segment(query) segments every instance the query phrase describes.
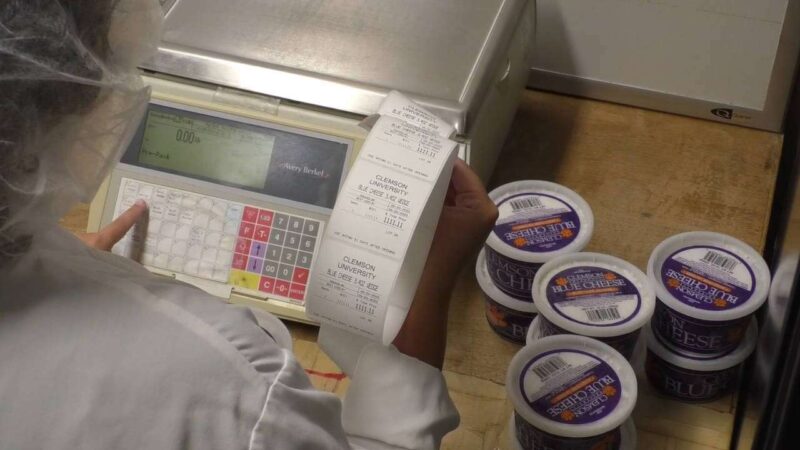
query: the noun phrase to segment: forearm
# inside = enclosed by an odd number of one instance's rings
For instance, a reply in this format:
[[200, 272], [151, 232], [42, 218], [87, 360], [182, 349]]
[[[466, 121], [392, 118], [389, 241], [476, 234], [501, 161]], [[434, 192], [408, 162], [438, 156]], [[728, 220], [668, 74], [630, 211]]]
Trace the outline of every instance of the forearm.
[[458, 268], [437, 260], [436, 256], [431, 256], [428, 260], [406, 320], [398, 335], [393, 343], [400, 352], [418, 359], [434, 367], [441, 369], [443, 364], [446, 344], [448, 312], [450, 299], [458, 272]]

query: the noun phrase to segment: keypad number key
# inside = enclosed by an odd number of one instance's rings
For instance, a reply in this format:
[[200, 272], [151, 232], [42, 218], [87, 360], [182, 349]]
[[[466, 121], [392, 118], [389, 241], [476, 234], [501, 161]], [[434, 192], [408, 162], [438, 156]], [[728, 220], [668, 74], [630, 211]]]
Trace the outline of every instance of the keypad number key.
[[301, 245], [301, 234], [290, 232], [286, 234], [284, 245], [289, 248], [296, 249]]
[[282, 280], [291, 281], [293, 276], [293, 265], [281, 264], [278, 269], [278, 278]]
[[289, 219], [289, 221], [288, 230], [297, 233], [302, 233], [303, 229], [304, 219], [303, 219], [299, 217], [294, 217], [294, 216]]
[[316, 242], [316, 238], [311, 237], [307, 236], [303, 236], [300, 241], [299, 249], [303, 251], [309, 252], [313, 252], [315, 248]]
[[319, 222], [309, 219], [305, 219], [304, 227], [303, 230], [303, 234], [308, 236], [315, 237], [317, 236], [319, 229]]
[[289, 224], [290, 217], [288, 215], [280, 213], [276, 213], [273, 220], [273, 227], [284, 230], [286, 230]]
[[296, 265], [301, 268], [310, 269], [312, 260], [312, 253], [300, 251], [297, 255]]

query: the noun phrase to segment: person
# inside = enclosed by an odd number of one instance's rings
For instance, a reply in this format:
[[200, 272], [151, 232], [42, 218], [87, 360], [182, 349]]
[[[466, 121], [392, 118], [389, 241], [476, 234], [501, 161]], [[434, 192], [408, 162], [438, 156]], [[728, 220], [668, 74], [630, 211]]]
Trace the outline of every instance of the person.
[[459, 269], [485, 238], [498, 214], [477, 176], [463, 162], [456, 163], [447, 199], [411, 310], [393, 346], [365, 345], [350, 372], [351, 382], [343, 402], [331, 394], [315, 390], [286, 343], [287, 330], [276, 318], [259, 324], [249, 309], [230, 306], [191, 286], [151, 274], [135, 262], [106, 252], [148, 210], [144, 202], [135, 205], [103, 231], [78, 238], [58, 227], [58, 218], [78, 202], [90, 199], [131, 138], [145, 109], [149, 94], [136, 73], [136, 66], [157, 44], [161, 10], [157, 0], [0, 0], [0, 449], [425, 449], [438, 447], [443, 436], [458, 425], [458, 415], [448, 395], [442, 374], [449, 299]]

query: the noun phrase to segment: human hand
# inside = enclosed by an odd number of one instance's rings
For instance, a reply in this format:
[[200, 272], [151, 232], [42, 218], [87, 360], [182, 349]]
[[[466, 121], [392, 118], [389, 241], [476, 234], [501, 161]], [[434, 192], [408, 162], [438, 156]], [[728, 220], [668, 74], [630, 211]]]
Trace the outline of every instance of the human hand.
[[450, 184], [429, 255], [429, 265], [439, 270], [450, 268], [452, 276], [456, 275], [467, 260], [485, 241], [498, 218], [498, 209], [487, 193], [478, 175], [461, 160], [457, 159], [454, 166]]
[[405, 321], [393, 343], [399, 351], [441, 369], [443, 364], [445, 352], [449, 301], [458, 273], [474, 251], [484, 242], [498, 216], [497, 208], [487, 194], [479, 177], [461, 160], [457, 160], [454, 167], [450, 185], [431, 248], [413, 301]]
[[146, 203], [142, 200], [138, 200], [135, 204], [107, 226], [96, 233], [77, 233], [78, 238], [89, 246], [99, 250], [108, 251], [120, 240], [124, 237], [127, 232], [140, 220], [147, 214], [148, 209]]

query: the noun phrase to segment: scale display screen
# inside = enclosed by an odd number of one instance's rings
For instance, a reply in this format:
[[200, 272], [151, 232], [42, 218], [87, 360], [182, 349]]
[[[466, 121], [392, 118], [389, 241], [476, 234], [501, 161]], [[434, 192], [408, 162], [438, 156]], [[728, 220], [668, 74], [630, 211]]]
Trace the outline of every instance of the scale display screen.
[[297, 202], [329, 209], [333, 207], [342, 178], [351, 142], [338, 138], [326, 138], [299, 130], [273, 128], [156, 104], [151, 104], [136, 136], [122, 159], [124, 163], [239, 188]]

